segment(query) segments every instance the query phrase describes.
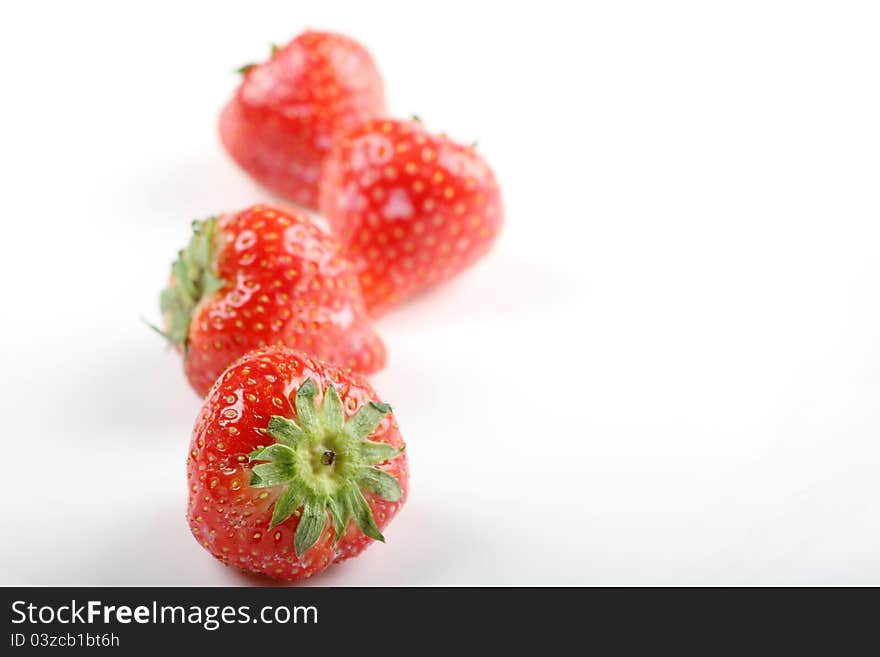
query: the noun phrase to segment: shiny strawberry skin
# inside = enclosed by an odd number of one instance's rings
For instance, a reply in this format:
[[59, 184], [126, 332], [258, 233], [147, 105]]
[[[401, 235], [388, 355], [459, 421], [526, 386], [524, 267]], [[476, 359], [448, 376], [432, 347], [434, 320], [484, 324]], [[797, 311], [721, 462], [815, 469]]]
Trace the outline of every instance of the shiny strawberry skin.
[[337, 139], [325, 165], [321, 194], [321, 209], [358, 271], [367, 308], [374, 317], [430, 286], [451, 278], [477, 261], [490, 249], [503, 224], [503, 207], [499, 189], [493, 172], [472, 146], [459, 145], [443, 135], [430, 135], [419, 122], [379, 119], [364, 122]]
[[[284, 347], [268, 347], [250, 352], [233, 364], [217, 381], [207, 396], [194, 428], [187, 463], [189, 499], [187, 516], [191, 530], [197, 541], [223, 563], [249, 572], [289, 581], [307, 578], [323, 570], [333, 563], [357, 555], [373, 542], [351, 520], [337, 544], [333, 524], [328, 520], [315, 544], [299, 557], [294, 548], [294, 537], [301, 518], [296, 513], [277, 526], [270, 527], [273, 508], [280, 494], [279, 487], [254, 488], [249, 485], [252, 474], [248, 456], [255, 450], [274, 443], [265, 431], [271, 417], [277, 415], [296, 419], [297, 415], [292, 397], [307, 379], [314, 380], [323, 397], [331, 383], [338, 392], [346, 417], [351, 418], [360, 407], [379, 398], [370, 385], [360, 376]], [[397, 479], [402, 492], [401, 500], [389, 502], [369, 492], [363, 494], [379, 528], [384, 529], [405, 503], [408, 491], [408, 468], [406, 453], [402, 453], [377, 467]], [[370, 436], [370, 440], [402, 449], [404, 445], [395, 417], [388, 414]]]
[[240, 212], [224, 215], [217, 220], [213, 265], [223, 287], [201, 300], [192, 312], [184, 347], [184, 369], [192, 385], [200, 395], [204, 395], [222, 371], [232, 362], [250, 349], [273, 344], [297, 348], [324, 360], [364, 373], [370, 373], [382, 368], [385, 361], [385, 346], [370, 325], [363, 303], [356, 275], [334, 239], [302, 212], [265, 205], [256, 205]]
[[329, 149], [333, 135], [363, 119], [384, 114], [385, 106], [383, 83], [377, 68], [367, 50], [354, 40], [338, 34], [309, 31], [302, 34], [283, 47], [275, 50], [267, 62], [244, 68], [242, 83], [221, 114], [219, 126], [222, 141], [232, 158], [257, 181], [269, 189], [304, 206], [315, 208], [322, 163]]

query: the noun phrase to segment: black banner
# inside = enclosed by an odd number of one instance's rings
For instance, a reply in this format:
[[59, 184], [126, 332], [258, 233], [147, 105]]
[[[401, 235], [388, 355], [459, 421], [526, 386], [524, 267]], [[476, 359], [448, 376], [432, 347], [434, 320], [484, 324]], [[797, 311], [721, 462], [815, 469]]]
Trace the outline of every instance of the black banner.
[[[426, 645], [465, 648], [476, 639], [495, 645], [569, 646], [578, 650], [606, 645], [627, 647], [700, 645], [709, 650], [732, 645], [755, 648], [788, 647], [808, 637], [811, 648], [826, 647], [838, 653], [843, 643], [874, 627], [875, 604], [843, 605], [847, 601], [857, 601], [857, 591], [710, 589], [386, 588], [278, 588], [2, 588], [4, 629], [2, 654], [11, 655], [43, 649], [115, 651], [119, 654], [190, 647], [226, 654], [238, 649], [252, 650], [317, 648], [332, 656], [347, 648], [376, 652], [390, 646], [422, 650]], [[843, 624], [833, 632], [835, 619]]]

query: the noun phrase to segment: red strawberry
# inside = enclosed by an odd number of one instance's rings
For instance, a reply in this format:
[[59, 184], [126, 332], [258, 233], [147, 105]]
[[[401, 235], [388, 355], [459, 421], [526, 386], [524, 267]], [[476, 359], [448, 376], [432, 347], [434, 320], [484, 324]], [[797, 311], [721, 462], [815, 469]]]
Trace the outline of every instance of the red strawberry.
[[275, 49], [267, 62], [242, 68], [244, 80], [220, 116], [220, 134], [227, 151], [244, 170], [266, 187], [305, 206], [316, 207], [321, 165], [330, 147], [333, 134], [365, 118], [382, 115], [385, 110], [383, 84], [379, 73], [371, 57], [364, 47], [347, 37], [331, 33], [305, 32], [282, 48]]
[[221, 372], [235, 359], [254, 348], [272, 344], [294, 347], [341, 366], [367, 373], [381, 369], [385, 360], [385, 347], [368, 323], [356, 276], [336, 241], [314, 224], [304, 213], [257, 204], [241, 212], [194, 222], [194, 237], [174, 263], [170, 285], [160, 295], [169, 340], [183, 351], [187, 376], [199, 395], [205, 394]]
[[375, 540], [384, 541], [381, 531], [405, 503], [408, 485], [408, 467], [402, 438], [389, 406], [380, 402], [371, 386], [359, 376], [286, 348], [271, 347], [250, 352], [231, 366], [217, 381], [206, 399], [193, 431], [187, 470], [189, 493], [188, 519], [192, 533], [203, 546], [225, 564], [286, 581], [307, 578], [334, 563], [356, 555]]
[[321, 192], [321, 208], [358, 271], [366, 305], [371, 314], [376, 315], [425, 288], [455, 275], [472, 264], [488, 251], [500, 230], [503, 220], [502, 202], [495, 178], [487, 163], [475, 152], [474, 147], [456, 144], [443, 135], [431, 135], [418, 121], [369, 120], [337, 139], [325, 166]]

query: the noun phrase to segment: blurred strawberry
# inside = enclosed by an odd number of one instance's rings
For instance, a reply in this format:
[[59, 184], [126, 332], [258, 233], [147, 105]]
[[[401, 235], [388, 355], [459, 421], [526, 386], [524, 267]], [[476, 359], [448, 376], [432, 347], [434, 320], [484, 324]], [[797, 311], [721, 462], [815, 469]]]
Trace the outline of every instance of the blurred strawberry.
[[196, 391], [203, 396], [226, 366], [252, 348], [276, 344], [297, 348], [322, 359], [367, 374], [384, 366], [385, 347], [368, 322], [355, 273], [336, 242], [303, 213], [264, 205], [257, 205], [240, 212], [193, 223], [194, 235], [172, 267], [171, 283], [161, 293], [161, 305], [166, 327], [165, 336], [183, 352], [185, 372]]
[[321, 191], [321, 209], [358, 272], [367, 308], [375, 316], [431, 285], [452, 277], [474, 263], [490, 249], [503, 224], [502, 200], [493, 172], [474, 147], [457, 144], [445, 136], [429, 134], [420, 122], [378, 119], [363, 122], [350, 131], [338, 137], [325, 165]]
[[220, 135], [226, 150], [245, 171], [270, 190], [308, 207], [315, 207], [322, 163], [329, 149], [333, 135], [362, 119], [382, 115], [385, 110], [383, 84], [373, 60], [365, 48], [350, 38], [337, 34], [318, 32], [305, 32], [283, 47], [273, 49], [270, 59], [262, 64], [249, 65], [240, 69], [245, 79], [220, 115]]

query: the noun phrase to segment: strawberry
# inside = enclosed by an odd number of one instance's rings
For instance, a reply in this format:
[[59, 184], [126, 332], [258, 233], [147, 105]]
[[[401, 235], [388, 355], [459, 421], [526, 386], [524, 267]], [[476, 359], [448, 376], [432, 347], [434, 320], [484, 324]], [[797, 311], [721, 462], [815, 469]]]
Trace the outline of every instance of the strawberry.
[[305, 32], [281, 48], [274, 48], [270, 59], [264, 63], [242, 67], [243, 81], [221, 114], [219, 125], [222, 142], [233, 159], [256, 180], [271, 190], [308, 207], [315, 207], [322, 163], [329, 150], [333, 134], [365, 118], [382, 115], [386, 111], [381, 77], [371, 57], [364, 47], [347, 37], [333, 33]]
[[183, 352], [185, 372], [196, 391], [203, 396], [226, 366], [250, 349], [271, 344], [287, 345], [365, 374], [382, 368], [385, 360], [385, 347], [368, 323], [356, 275], [341, 252], [338, 243], [301, 212], [256, 204], [247, 210], [194, 222], [192, 239], [172, 267], [171, 283], [161, 293], [161, 306], [167, 330], [164, 335]]
[[208, 551], [225, 564], [286, 581], [307, 578], [333, 564], [358, 554], [375, 540], [385, 541], [381, 532], [406, 501], [409, 472], [402, 439], [389, 405], [378, 401], [375, 392], [362, 377], [287, 348], [269, 347], [247, 353], [221, 376], [208, 394], [194, 428], [187, 465], [189, 494], [188, 519], [192, 534]]
[[337, 139], [325, 165], [321, 191], [321, 209], [358, 271], [367, 309], [375, 316], [429, 286], [452, 277], [475, 262], [488, 251], [499, 232], [503, 221], [503, 209], [499, 189], [492, 171], [473, 147], [456, 144], [445, 136], [429, 134], [419, 121], [368, 120]]

